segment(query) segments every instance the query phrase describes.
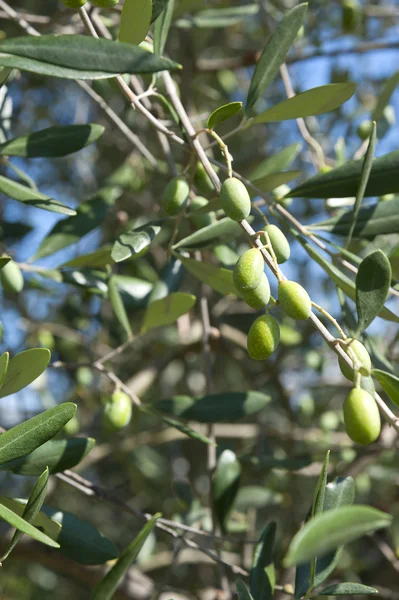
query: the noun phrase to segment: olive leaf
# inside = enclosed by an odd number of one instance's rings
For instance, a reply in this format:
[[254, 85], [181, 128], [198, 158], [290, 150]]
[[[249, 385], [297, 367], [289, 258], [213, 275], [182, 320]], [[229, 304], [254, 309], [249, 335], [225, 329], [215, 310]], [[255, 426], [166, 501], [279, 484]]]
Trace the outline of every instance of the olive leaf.
[[160, 225], [154, 224], [148, 224], [138, 228], [121, 234], [114, 244], [111, 255], [115, 262], [120, 262], [131, 257], [136, 258], [142, 255], [143, 252], [150, 246], [152, 242], [161, 230]]
[[239, 578], [236, 582], [236, 587], [238, 600], [254, 600], [248, 588], [244, 582], [240, 579]]
[[49, 211], [67, 215], [75, 215], [76, 211], [73, 209], [50, 197], [22, 184], [0, 175], [0, 192], [11, 198], [27, 205]]
[[34, 526], [29, 523], [23, 518], [14, 512], [10, 509], [0, 503], [0, 518], [4, 520], [21, 532], [44, 544], [54, 548], [58, 548], [61, 546], [48, 536], [42, 532]]
[[156, 4], [161, 4], [160, 0], [156, 3], [153, 0], [152, 15], [152, 20], [155, 20], [153, 30], [153, 34], [154, 52], [158, 55], [162, 55], [164, 50], [173, 16], [175, 0], [169, 0], [163, 4], [167, 4], [166, 5], [156, 18], [154, 16], [154, 12], [156, 8]]
[[378, 594], [378, 590], [369, 586], [357, 583], [346, 582], [342, 583], [331, 585], [317, 592], [317, 596], [328, 596], [351, 595], [363, 595]]
[[220, 107], [214, 110], [209, 117], [207, 125], [209, 129], [213, 129], [223, 122], [227, 120], [236, 114], [241, 110], [242, 106], [242, 102], [236, 101], [238, 102], [231, 102]]
[[391, 281], [391, 266], [389, 260], [381, 250], [377, 250], [366, 256], [359, 266], [356, 278], [356, 303], [358, 318], [358, 322], [356, 330], [356, 335], [360, 334], [368, 327], [383, 308], [388, 295]]
[[158, 327], [175, 323], [179, 317], [188, 312], [194, 305], [196, 301], [196, 297], [191, 294], [179, 292], [175, 292], [159, 300], [157, 300], [148, 305], [146, 310], [141, 328], [143, 332]]
[[255, 600], [270, 600], [273, 598], [275, 582], [274, 552], [274, 548], [276, 532], [277, 527], [276, 522], [272, 521], [266, 526], [258, 543], [255, 548], [252, 565], [250, 573], [250, 592]]
[[373, 369], [372, 374], [378, 381], [382, 387], [384, 391], [390, 399], [394, 403], [399, 406], [399, 378], [391, 373], [385, 371], [380, 369]]
[[12, 357], [8, 363], [8, 368], [2, 383], [0, 390], [0, 398], [12, 394], [16, 393], [27, 386], [39, 377], [45, 370], [50, 360], [51, 354], [49, 350], [44, 348], [34, 348], [19, 353]]
[[123, 300], [119, 291], [117, 283], [113, 275], [108, 282], [108, 296], [115, 316], [120, 324], [124, 330], [128, 338], [132, 336], [132, 331], [127, 313], [124, 305]]
[[200, 261], [180, 256], [180, 259], [185, 268], [195, 277], [211, 287], [221, 294], [231, 294], [238, 295], [238, 292], [234, 285], [232, 275], [232, 271], [221, 267], [216, 266], [208, 262]]
[[226, 450], [219, 456], [212, 480], [212, 496], [216, 515], [222, 531], [226, 532], [227, 521], [235, 500], [240, 484], [241, 470], [241, 466], [234, 453], [230, 450]]
[[284, 148], [272, 156], [265, 159], [261, 162], [252, 170], [248, 176], [249, 181], [253, 181], [258, 180], [287, 168], [291, 165], [301, 149], [302, 144], [298, 143], [294, 143]]
[[254, 106], [276, 75], [296, 37], [300, 28], [304, 21], [308, 4], [302, 3], [287, 12], [276, 28], [271, 37], [268, 41], [262, 53], [256, 66], [251, 80], [245, 108], [246, 114], [251, 114]]
[[148, 32], [152, 19], [152, 0], [125, 0], [122, 8], [118, 38], [120, 42], [137, 45], [141, 43], [145, 38]]

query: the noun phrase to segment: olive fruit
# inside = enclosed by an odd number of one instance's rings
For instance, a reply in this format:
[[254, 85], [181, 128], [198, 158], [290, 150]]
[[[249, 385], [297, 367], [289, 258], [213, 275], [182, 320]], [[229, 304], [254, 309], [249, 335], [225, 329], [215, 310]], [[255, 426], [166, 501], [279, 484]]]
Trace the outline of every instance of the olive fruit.
[[101, 8], [112, 8], [118, 4], [120, 0], [91, 0], [91, 4], [94, 6]]
[[[202, 193], [206, 194], [210, 194], [215, 193], [215, 189], [213, 184], [202, 163], [198, 161], [194, 175], [193, 181], [196, 188]], [[215, 171], [219, 171], [217, 167], [214, 167]]]
[[247, 347], [249, 355], [252, 359], [259, 360], [263, 360], [269, 357], [275, 350], [279, 344], [280, 336], [280, 330], [277, 322], [271, 315], [263, 315], [255, 320], [249, 331], [247, 339]]
[[270, 299], [270, 287], [269, 282], [266, 275], [263, 272], [259, 284], [254, 290], [248, 291], [241, 291], [240, 294], [243, 300], [251, 307], [257, 310], [264, 308], [268, 303]]
[[378, 438], [381, 428], [381, 422], [378, 407], [372, 395], [360, 388], [353, 388], [350, 392], [345, 400], [343, 409], [345, 429], [349, 437], [355, 442], [362, 445], [366, 445], [372, 443]]
[[190, 202], [189, 211], [191, 220], [196, 227], [201, 228], [209, 225], [215, 222], [216, 217], [214, 212], [204, 213], [197, 215], [195, 214], [197, 210], [209, 204], [209, 202], [206, 198], [199, 196], [194, 197]]
[[13, 293], [20, 293], [24, 286], [24, 281], [23, 276], [19, 267], [12, 259], [0, 270], [0, 280], [3, 287], [6, 291]]
[[310, 316], [312, 307], [310, 297], [304, 288], [299, 284], [293, 281], [286, 280], [281, 282], [278, 287], [278, 299], [281, 307], [286, 314], [290, 317], [297, 320], [305, 320]]
[[241, 221], [249, 216], [251, 208], [251, 202], [249, 194], [244, 184], [236, 178], [230, 176], [222, 185], [220, 195], [221, 204], [227, 217], [235, 221]]
[[132, 412], [132, 404], [130, 398], [123, 392], [119, 391], [115, 391], [112, 395], [111, 399], [105, 404], [102, 417], [104, 427], [109, 430], [118, 430], [127, 426], [131, 420]]
[[78, 419], [75, 414], [67, 423], [66, 423], [63, 429], [66, 435], [70, 436], [74, 436], [78, 433], [80, 428], [80, 424]]
[[[343, 348], [349, 355], [351, 358], [351, 353], [349, 349], [354, 353], [359, 364], [359, 371], [362, 376], [366, 377], [370, 376], [371, 370], [371, 360], [368, 352], [364, 345], [358, 340], [353, 340], [349, 345]], [[352, 381], [354, 376], [354, 372], [353, 368], [348, 365], [343, 358], [339, 356], [338, 360], [340, 369], [343, 375], [348, 379]]]
[[253, 248], [243, 253], [241, 257], [238, 260], [233, 271], [233, 281], [236, 288], [240, 291], [248, 291], [255, 290], [260, 283], [262, 275], [264, 272], [264, 262], [260, 250]]
[[166, 213], [170, 216], [176, 216], [184, 207], [188, 199], [189, 193], [189, 186], [187, 181], [183, 176], [173, 178], [167, 185], [162, 196], [162, 205]]
[[360, 123], [360, 124], [357, 129], [357, 133], [359, 137], [363, 140], [365, 140], [369, 138], [372, 132], [373, 128], [373, 122], [370, 120], [365, 120]]
[[342, 28], [344, 33], [354, 33], [356, 30], [359, 23], [361, 14], [360, 11], [360, 7], [357, 0], [344, 0], [342, 7]]
[[290, 255], [290, 246], [288, 241], [286, 237], [282, 231], [275, 225], [271, 224], [265, 226], [263, 230], [268, 234], [270, 241], [272, 247], [278, 263], [281, 264], [285, 262], [289, 259]]

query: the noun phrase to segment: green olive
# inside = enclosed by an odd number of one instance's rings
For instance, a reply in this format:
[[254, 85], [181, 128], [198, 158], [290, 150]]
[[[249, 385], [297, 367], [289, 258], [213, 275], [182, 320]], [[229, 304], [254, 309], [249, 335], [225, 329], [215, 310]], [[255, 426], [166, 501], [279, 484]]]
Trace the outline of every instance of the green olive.
[[91, 0], [91, 4], [94, 6], [101, 8], [112, 8], [118, 4], [120, 0]]
[[275, 225], [269, 224], [262, 229], [268, 234], [270, 241], [272, 247], [276, 257], [278, 263], [281, 264], [285, 262], [289, 259], [290, 255], [290, 246], [288, 241], [286, 237], [282, 231]]
[[84, 6], [86, 2], [86, 0], [61, 0], [64, 5], [69, 8], [74, 9], [78, 9]]
[[209, 204], [209, 202], [205, 197], [197, 196], [190, 201], [189, 211], [189, 215], [194, 225], [198, 228], [202, 228], [211, 224], [216, 221], [216, 217], [214, 212], [205, 213], [197, 215], [195, 214], [197, 210]]
[[[348, 346], [343, 348], [347, 354], [351, 357], [351, 352], [353, 352], [359, 364], [359, 371], [361, 375], [365, 377], [369, 377], [371, 372], [371, 360], [368, 352], [364, 345], [358, 340], [353, 340]], [[342, 373], [348, 380], [353, 381], [354, 375], [354, 370], [346, 363], [344, 359], [339, 356], [338, 359], [340, 369]]]
[[222, 185], [220, 195], [221, 204], [227, 217], [235, 221], [241, 221], [245, 219], [249, 216], [251, 209], [251, 202], [249, 194], [244, 184], [236, 178], [230, 176]]
[[103, 424], [106, 429], [111, 430], [118, 430], [127, 426], [131, 420], [132, 412], [132, 404], [130, 398], [123, 392], [119, 391], [115, 391], [110, 400], [105, 405], [103, 411]]
[[247, 347], [249, 355], [252, 359], [259, 360], [264, 360], [272, 354], [278, 346], [280, 338], [280, 330], [277, 322], [271, 315], [263, 315], [255, 320], [250, 329], [247, 338]]
[[72, 436], [76, 435], [79, 431], [80, 427], [80, 424], [78, 419], [75, 415], [65, 425], [63, 429], [63, 430], [68, 436]]
[[264, 272], [261, 277], [260, 282], [257, 287], [253, 290], [249, 291], [241, 291], [240, 294], [243, 300], [251, 307], [257, 310], [264, 308], [268, 303], [270, 299], [270, 287], [269, 282]]
[[360, 123], [360, 124], [357, 129], [357, 133], [359, 137], [363, 140], [365, 140], [369, 138], [372, 132], [373, 128], [373, 122], [370, 120], [365, 120]]
[[187, 181], [183, 176], [173, 178], [167, 185], [162, 196], [162, 205], [166, 213], [170, 216], [175, 216], [181, 212], [187, 202], [189, 194], [189, 186]]
[[235, 287], [240, 291], [248, 291], [255, 290], [259, 284], [264, 271], [264, 261], [260, 250], [253, 248], [246, 251], [238, 260], [233, 271], [233, 279]]
[[356, 32], [360, 19], [361, 14], [359, 5], [357, 0], [344, 0], [342, 7], [342, 28], [344, 33], [352, 33]]
[[20, 293], [24, 286], [24, 281], [22, 273], [18, 265], [11, 259], [0, 271], [0, 280], [2, 285], [5, 290], [11, 293]]
[[293, 281], [282, 281], [278, 287], [278, 299], [281, 307], [286, 314], [290, 317], [297, 320], [305, 320], [310, 317], [312, 307], [310, 297], [304, 288], [299, 284]]
[[345, 429], [348, 435], [354, 442], [362, 445], [366, 445], [372, 443], [378, 438], [381, 428], [381, 422], [378, 407], [373, 397], [365, 390], [358, 388], [353, 388], [350, 392], [345, 400], [343, 409], [344, 417]]
[[[201, 193], [206, 194], [215, 194], [215, 189], [213, 184], [204, 167], [201, 162], [197, 162], [196, 169], [194, 175], [193, 181], [195, 186]], [[214, 167], [215, 171], [219, 171], [217, 167]]]

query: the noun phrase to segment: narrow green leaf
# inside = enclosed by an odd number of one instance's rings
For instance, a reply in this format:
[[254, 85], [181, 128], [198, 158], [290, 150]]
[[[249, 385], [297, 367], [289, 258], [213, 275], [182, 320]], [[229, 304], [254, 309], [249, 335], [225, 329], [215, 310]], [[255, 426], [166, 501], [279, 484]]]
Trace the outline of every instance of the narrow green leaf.
[[314, 495], [311, 513], [311, 518], [319, 514], [323, 511], [327, 481], [330, 451], [328, 450], [324, 461], [322, 467], [315, 490]]
[[178, 19], [175, 24], [178, 27], [188, 29], [195, 27], [196, 28], [223, 28], [233, 26], [240, 23], [243, 19], [254, 15], [259, 12], [259, 5], [254, 3], [241, 6], [239, 5], [227, 7], [213, 8], [198, 11], [193, 15]]
[[173, 249], [182, 248], [195, 248], [219, 237], [230, 236], [234, 234], [238, 234], [241, 230], [238, 224], [227, 217], [226, 217], [198, 230], [176, 243], [173, 247]]
[[33, 418], [29, 419], [0, 435], [0, 463], [8, 462], [17, 459], [30, 453], [56, 435], [74, 415], [76, 411], [76, 405], [70, 402], [66, 402], [47, 410]]
[[172, 70], [179, 69], [180, 65], [168, 59], [157, 56], [137, 46], [101, 38], [79, 35], [52, 35], [14, 37], [0, 41], [0, 66], [12, 67], [50, 76], [77, 79], [92, 79], [112, 77], [122, 73], [136, 74], [153, 73], [165, 70]]
[[395, 89], [399, 83], [399, 72], [396, 72], [390, 77], [386, 80], [378, 97], [377, 103], [372, 113], [372, 120], [377, 121], [383, 117], [384, 110], [388, 104], [393, 93]]
[[196, 301], [196, 297], [192, 294], [177, 292], [169, 295], [148, 305], [144, 317], [142, 327], [142, 331], [147, 331], [154, 328], [175, 323], [179, 317], [188, 312], [194, 305]]
[[269, 192], [299, 176], [301, 172], [297, 170], [290, 171], [285, 171], [280, 173], [276, 173], [270, 174], [260, 179], [252, 182], [263, 192]]
[[362, 584], [356, 583], [346, 582], [329, 586], [317, 592], [317, 596], [326, 596], [349, 595], [365, 595], [378, 594], [378, 590], [374, 588]]
[[[44, 502], [46, 496], [49, 473], [47, 466], [46, 468], [40, 476], [35, 484], [33, 489], [23, 511], [22, 517], [27, 523], [34, 524]], [[17, 530], [14, 535], [4, 555], [0, 560], [1, 563], [7, 558], [15, 547], [22, 536], [22, 532]]]
[[24, 519], [5, 506], [0, 503], [0, 519], [4, 520], [20, 531], [31, 537], [36, 540], [44, 544], [54, 548], [58, 548], [61, 546], [52, 539], [37, 529], [37, 528], [30, 524]]
[[[336, 267], [318, 253], [305, 239], [298, 235], [296, 231], [291, 228], [290, 231], [304, 248], [311, 258], [323, 268], [330, 278], [347, 296], [353, 300], [356, 298], [356, 290], [355, 283], [344, 274]], [[381, 310], [379, 314], [380, 317], [388, 321], [392, 321], [399, 324], [399, 317], [392, 312], [385, 305]]]
[[117, 557], [118, 553], [117, 549], [112, 541], [101, 533], [96, 528], [86, 521], [79, 519], [74, 515], [68, 512], [59, 510], [45, 505], [42, 510], [48, 517], [61, 526], [57, 539], [60, 545], [60, 553], [64, 556], [80, 564], [87, 565], [93, 565], [102, 564]]
[[232, 277], [232, 271], [224, 268], [218, 267], [212, 264], [180, 256], [180, 259], [185, 268], [195, 277], [204, 283], [205, 283], [217, 291], [222, 294], [230, 294], [239, 295], [237, 290], [234, 285]]
[[220, 124], [235, 115], [241, 110], [242, 106], [242, 102], [231, 102], [220, 107], [219, 107], [213, 111], [208, 119], [207, 125], [210, 130], [214, 129]]
[[239, 579], [237, 580], [236, 581], [236, 588], [237, 592], [238, 600], [254, 600], [251, 594], [250, 593], [248, 588], [244, 582], [240, 579]]
[[302, 145], [301, 143], [295, 143], [286, 147], [272, 156], [265, 159], [253, 170], [252, 170], [248, 176], [248, 180], [253, 181], [258, 180], [275, 173], [280, 172], [290, 167], [301, 149]]
[[131, 543], [124, 551], [111, 569], [95, 588], [93, 595], [93, 600], [110, 600], [113, 596], [123, 578], [133, 562], [135, 561], [148, 537], [153, 530], [158, 519], [161, 515], [158, 513], [147, 523]]
[[97, 227], [102, 224], [109, 209], [121, 195], [121, 190], [118, 188], [106, 188], [99, 189], [96, 195], [80, 205], [73, 217], [68, 218], [58, 222], [46, 236], [33, 258], [35, 260], [48, 256], [62, 249], [80, 241], [82, 237]]
[[125, 0], [122, 10], [120, 19], [119, 38], [120, 42], [137, 45], [143, 41], [148, 33], [151, 22], [152, 12], [152, 0]]
[[[355, 197], [357, 192], [364, 160], [360, 160], [347, 161], [344, 165], [325, 173], [316, 175], [305, 182], [296, 188], [290, 191], [290, 196], [294, 197], [315, 198], [322, 198]], [[383, 156], [374, 159], [372, 165], [369, 179], [364, 194], [365, 197], [374, 196], [381, 196], [385, 194], [399, 192], [399, 181], [397, 175], [399, 167], [399, 149]], [[383, 202], [384, 206], [389, 202]]]
[[60, 269], [65, 268], [87, 268], [96, 269], [105, 267], [105, 266], [113, 264], [113, 260], [111, 254], [112, 246], [107, 245], [93, 252], [86, 254], [78, 256], [64, 263], [59, 266]]
[[128, 338], [132, 336], [132, 332], [130, 324], [124, 304], [122, 299], [116, 282], [113, 276], [108, 280], [108, 294], [111, 305], [114, 313], [118, 321], [124, 330]]
[[21, 352], [10, 359], [7, 371], [0, 390], [0, 398], [17, 392], [27, 386], [41, 375], [46, 368], [51, 358], [51, 354], [49, 350], [44, 348], [36, 348]]
[[348, 248], [350, 244], [356, 224], [360, 208], [362, 203], [369, 178], [373, 161], [376, 141], [376, 124], [374, 120], [372, 131], [370, 136], [367, 150], [364, 158], [359, 185], [353, 209], [353, 217], [345, 244], [345, 248]]
[[76, 211], [68, 207], [56, 200], [10, 179], [0, 175], [0, 192], [11, 198], [31, 206], [52, 212], [68, 215], [75, 215]]
[[380, 313], [388, 296], [391, 279], [391, 268], [389, 260], [381, 250], [377, 250], [366, 256], [359, 266], [356, 278], [356, 303], [358, 318], [358, 322], [356, 330], [357, 335], [364, 331]]
[[256, 116], [249, 123], [254, 124], [289, 120], [322, 114], [336, 109], [352, 97], [356, 89], [356, 83], [347, 82], [341, 83], [330, 84], [314, 88], [298, 94], [277, 104]]
[[208, 445], [217, 445], [211, 439], [192, 428], [187, 425], [176, 420], [163, 415], [157, 414], [158, 417], [167, 425], [173, 427], [185, 435], [197, 441], [199, 441]]
[[[172, 21], [175, 2], [175, 0], [170, 0], [165, 2], [166, 6], [159, 14], [154, 23], [153, 33], [154, 51], [157, 55], [162, 55], [165, 47], [169, 32], [170, 26]], [[155, 7], [153, 2], [153, 16]], [[153, 18], [154, 21], [154, 15]]]
[[262, 95], [277, 73], [296, 37], [298, 32], [304, 21], [307, 8], [307, 4], [303, 2], [289, 11], [278, 25], [267, 43], [255, 68], [251, 81], [245, 109], [246, 113], [250, 114], [256, 102]]
[[393, 277], [397, 282], [399, 279], [399, 246], [393, 250], [390, 255], [389, 258], [391, 265]]
[[258, 543], [255, 548], [253, 560], [250, 575], [250, 594], [257, 600], [272, 600], [274, 592], [275, 581], [274, 554], [274, 548], [276, 532], [277, 527], [276, 522], [272, 521], [266, 526]]
[[392, 521], [391, 515], [370, 507], [361, 505], [346, 506], [324, 512], [316, 516], [305, 524], [303, 528], [296, 534], [291, 542], [288, 552], [284, 561], [286, 567], [305, 562], [315, 556], [324, 554], [331, 550], [381, 528], [388, 527]]
[[0, 357], [0, 390], [6, 376], [7, 371], [9, 362], [9, 354], [8, 352], [4, 352]]
[[30, 158], [43, 157], [59, 157], [68, 155], [77, 151], [96, 141], [104, 133], [104, 127], [97, 124], [55, 126], [31, 133], [25, 136], [12, 139], [0, 144], [0, 155], [15, 156]]
[[246, 392], [225, 392], [217, 394], [212, 394], [196, 398], [188, 396], [176, 396], [172, 398], [160, 400], [156, 402], [155, 407], [162, 412], [191, 421], [195, 421], [203, 423], [210, 423], [233, 422], [240, 420], [263, 409], [271, 400], [271, 396], [255, 391], [250, 391]]
[[[373, 239], [376, 235], [383, 235], [393, 233], [399, 233], [399, 198], [384, 202], [378, 202], [371, 205], [361, 207], [359, 211], [358, 216], [354, 230], [354, 237], [369, 239]], [[327, 231], [342, 236], [346, 236], [350, 229], [352, 221], [353, 210], [346, 210], [336, 216], [324, 221], [310, 225], [309, 229], [316, 231]]]
[[11, 259], [11, 257], [7, 256], [1, 256], [0, 259], [0, 271]]
[[[52, 520], [41, 510], [36, 517], [32, 524], [52, 539], [56, 541], [61, 531], [61, 525], [58, 523]], [[0, 503], [21, 517], [22, 517], [27, 501], [26, 499], [17, 499], [4, 496], [0, 496]]]
[[7, 470], [20, 475], [38, 476], [47, 465], [50, 473], [55, 473], [70, 469], [80, 463], [89, 453], [95, 445], [95, 440], [92, 438], [72, 438], [67, 440], [50, 440], [45, 443], [29, 454], [20, 458], [0, 465], [0, 470]]
[[378, 369], [373, 369], [372, 374], [378, 381], [382, 387], [384, 391], [390, 399], [394, 403], [399, 406], [399, 378], [391, 373]]
[[162, 228], [155, 224], [147, 224], [147, 225], [131, 231], [121, 234], [114, 244], [111, 256], [115, 262], [120, 262], [131, 257], [136, 258], [141, 256], [151, 244]]
[[234, 503], [240, 484], [241, 470], [241, 466], [236, 457], [235, 453], [230, 450], [226, 450], [219, 456], [212, 480], [212, 496], [216, 515], [222, 530], [225, 534], [226, 530], [227, 521]]

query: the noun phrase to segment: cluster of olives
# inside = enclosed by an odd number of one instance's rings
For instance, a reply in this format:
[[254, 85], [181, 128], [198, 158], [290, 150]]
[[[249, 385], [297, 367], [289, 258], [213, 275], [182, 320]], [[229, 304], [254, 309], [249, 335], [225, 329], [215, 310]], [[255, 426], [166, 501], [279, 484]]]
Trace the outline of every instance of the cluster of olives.
[[128, 395], [122, 391], [116, 390], [109, 399], [105, 402], [103, 409], [102, 418], [103, 425], [106, 430], [111, 431], [119, 430], [127, 426], [130, 422], [132, 415], [132, 402]]
[[[99, 8], [112, 8], [118, 4], [120, 0], [91, 0], [91, 4]], [[85, 5], [87, 0], [62, 0], [62, 3], [67, 7], [73, 9], [77, 9], [81, 8]]]
[[[264, 261], [261, 251], [255, 247], [246, 251], [238, 260], [234, 268], [233, 275], [234, 284], [244, 301], [253, 308], [258, 310], [266, 307], [270, 299], [270, 286], [264, 270]], [[275, 350], [278, 345], [280, 337], [279, 325], [273, 317], [267, 314], [256, 319], [249, 331], [247, 341], [248, 352], [252, 359], [263, 360], [269, 357]], [[220, 194], [221, 203], [226, 215], [233, 220], [242, 221], [248, 217], [251, 209], [251, 202], [249, 194], [244, 184], [236, 178], [230, 177], [223, 183]], [[310, 316], [312, 304], [309, 296], [304, 288], [294, 281], [280, 281], [278, 288], [278, 300], [281, 307], [288, 316], [297, 320], [305, 320]], [[290, 246], [283, 232], [275, 225], [267, 224], [259, 234], [265, 237], [271, 247], [272, 253], [278, 264], [284, 263], [290, 257]]]

